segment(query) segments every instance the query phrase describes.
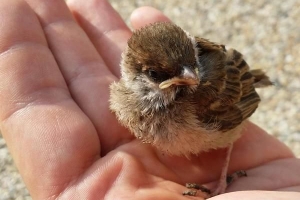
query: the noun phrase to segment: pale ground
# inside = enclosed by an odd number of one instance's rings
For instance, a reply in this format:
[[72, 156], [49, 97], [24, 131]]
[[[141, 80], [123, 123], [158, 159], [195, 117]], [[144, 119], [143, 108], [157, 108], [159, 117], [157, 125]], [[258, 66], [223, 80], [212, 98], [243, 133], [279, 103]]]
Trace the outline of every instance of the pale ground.
[[[153, 6], [163, 11], [174, 22], [192, 34], [199, 35], [212, 41], [223, 43], [235, 48], [244, 54], [249, 65], [253, 68], [262, 68], [266, 71], [276, 85], [260, 91], [262, 102], [260, 107], [251, 119], [270, 133], [276, 136], [290, 147], [299, 158], [300, 154], [300, 61], [300, 0], [275, 1], [269, 0], [250, 0], [246, 1], [236, 0], [224, 0], [220, 1], [204, 0], [191, 0], [187, 1], [177, 0], [110, 0], [114, 7], [120, 12], [122, 17], [128, 22], [130, 14], [134, 9], [140, 6], [149, 5]], [[0, 135], [0, 200], [10, 200], [15, 199], [20, 200], [27, 199], [31, 199], [13, 163], [4, 141]]]

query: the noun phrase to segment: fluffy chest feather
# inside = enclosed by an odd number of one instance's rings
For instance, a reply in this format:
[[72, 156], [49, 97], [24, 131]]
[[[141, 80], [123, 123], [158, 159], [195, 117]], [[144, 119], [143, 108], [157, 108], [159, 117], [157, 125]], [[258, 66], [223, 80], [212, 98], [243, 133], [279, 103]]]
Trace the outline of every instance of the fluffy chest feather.
[[[120, 122], [125, 126], [138, 138], [146, 143], [150, 143], [160, 150], [173, 155], [183, 155], [187, 156], [211, 149], [224, 147], [228, 146], [231, 141], [238, 138], [240, 134], [232, 134], [232, 132], [222, 132], [207, 126], [207, 124], [201, 122], [197, 113], [198, 107], [192, 96], [190, 100], [180, 98], [170, 105], [165, 108], [158, 99], [153, 99], [149, 100], [145, 99], [141, 100], [133, 91], [129, 92], [125, 85], [121, 80], [120, 82], [112, 84], [111, 89], [112, 93], [111, 98], [111, 102], [115, 102], [111, 106], [111, 108], [116, 114]], [[161, 105], [158, 109], [153, 105]], [[235, 129], [231, 131], [237, 131]]]

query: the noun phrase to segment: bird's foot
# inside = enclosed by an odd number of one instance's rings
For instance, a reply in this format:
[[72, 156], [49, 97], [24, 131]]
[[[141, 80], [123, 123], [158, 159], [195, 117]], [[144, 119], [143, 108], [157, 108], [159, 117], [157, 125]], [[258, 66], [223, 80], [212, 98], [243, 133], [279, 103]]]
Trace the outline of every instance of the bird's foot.
[[237, 171], [232, 174], [227, 176], [226, 179], [222, 180], [222, 178], [219, 183], [217, 188], [211, 193], [211, 196], [214, 196], [225, 193], [226, 188], [233, 182], [239, 178], [242, 177], [246, 177], [247, 175], [246, 171], [242, 170], [238, 170], [240, 171]]
[[236, 171], [236, 172], [232, 174], [227, 176], [225, 180], [221, 179], [216, 189], [212, 191], [209, 189], [201, 185], [199, 185], [195, 183], [187, 183], [186, 186], [189, 190], [183, 192], [182, 194], [185, 195], [192, 196], [196, 196], [197, 192], [198, 191], [202, 191], [200, 192], [204, 193], [206, 198], [212, 197], [217, 195], [225, 193], [225, 191], [229, 184], [230, 184], [240, 177], [244, 177], [248, 175], [247, 174], [246, 171], [242, 170], [238, 171]]
[[227, 185], [231, 184], [233, 182], [239, 178], [242, 177], [247, 177], [247, 174], [245, 170], [240, 170], [238, 171], [237, 171], [232, 174], [227, 176], [226, 181]]
[[204, 195], [206, 198], [210, 196], [211, 192], [209, 189], [201, 185], [199, 185], [195, 183], [186, 183], [186, 186], [189, 190], [183, 192], [182, 194], [185, 195], [192, 196], [196, 196], [198, 190], [199, 190], [204, 193]]

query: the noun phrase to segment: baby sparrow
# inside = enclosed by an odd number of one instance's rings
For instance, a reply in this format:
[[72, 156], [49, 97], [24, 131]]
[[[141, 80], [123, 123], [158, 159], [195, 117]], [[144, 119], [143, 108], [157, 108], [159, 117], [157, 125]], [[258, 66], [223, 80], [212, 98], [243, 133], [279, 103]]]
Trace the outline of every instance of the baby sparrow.
[[[188, 156], [212, 149], [228, 147], [227, 157], [223, 168], [219, 185], [212, 195], [216, 195], [224, 192], [226, 188], [226, 175], [233, 142], [240, 137], [243, 121], [252, 115], [258, 106], [260, 99], [254, 88], [272, 84], [262, 70], [250, 70], [241, 53], [233, 49], [227, 50], [224, 45], [220, 45], [199, 37], [192, 36], [173, 23], [163, 22], [157, 22], [134, 32], [122, 56], [121, 67], [122, 76], [119, 82], [111, 84], [110, 108], [116, 115], [121, 124], [128, 128], [135, 136], [146, 143], [150, 143], [158, 149], [168, 154]], [[187, 195], [195, 195], [195, 192], [188, 192]]]

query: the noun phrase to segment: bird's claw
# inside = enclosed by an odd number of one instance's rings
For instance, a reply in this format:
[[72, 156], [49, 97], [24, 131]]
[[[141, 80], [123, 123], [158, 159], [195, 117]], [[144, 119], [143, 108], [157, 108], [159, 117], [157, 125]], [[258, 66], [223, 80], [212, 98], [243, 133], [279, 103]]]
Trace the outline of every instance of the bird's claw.
[[207, 188], [201, 185], [199, 185], [195, 183], [186, 183], [186, 187], [191, 190], [184, 191], [182, 194], [184, 195], [191, 196], [196, 196], [198, 190], [200, 190], [202, 192], [208, 194], [206, 195], [210, 195], [211, 193], [211, 191]]
[[245, 170], [240, 170], [238, 171], [237, 171], [232, 174], [227, 176], [226, 181], [227, 185], [231, 184], [233, 182], [237, 179], [241, 177], [247, 177], [247, 174]]

